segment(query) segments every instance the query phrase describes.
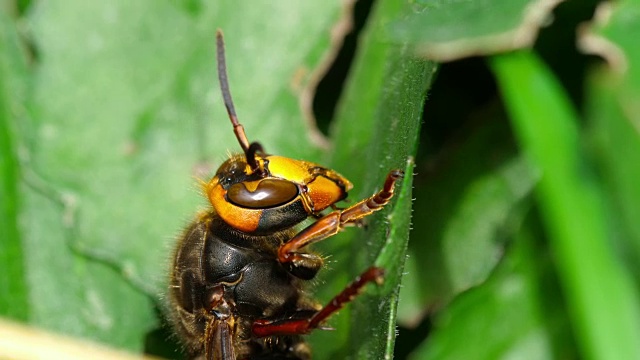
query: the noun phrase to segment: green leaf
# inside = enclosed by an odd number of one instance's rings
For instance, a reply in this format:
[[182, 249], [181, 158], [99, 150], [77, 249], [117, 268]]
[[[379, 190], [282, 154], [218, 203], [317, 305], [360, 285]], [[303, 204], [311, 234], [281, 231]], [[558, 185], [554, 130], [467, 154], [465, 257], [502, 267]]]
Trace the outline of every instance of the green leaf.
[[[16, 34], [10, 34], [9, 29], [17, 25], [11, 19], [2, 17], [3, 35], [6, 39], [2, 44], [3, 67], [2, 72], [7, 97], [2, 129], [8, 137], [3, 143], [5, 155], [19, 153], [20, 157], [7, 161], [14, 169], [3, 178], [14, 193], [8, 194], [6, 204], [13, 204], [12, 213], [4, 214], [3, 219], [9, 226], [18, 226], [3, 241], [3, 271], [13, 283], [7, 293], [3, 291], [0, 297], [3, 304], [10, 303], [6, 314], [17, 316], [38, 326], [97, 339], [109, 339], [112, 344], [135, 349], [142, 349], [141, 342], [134, 337], [139, 331], [131, 331], [129, 324], [145, 327], [154, 322], [153, 313], [147, 298], [134, 290], [112, 271], [101, 266], [96, 266], [71, 250], [63, 234], [68, 230], [63, 224], [63, 214], [59, 205], [62, 198], [55, 190], [39, 180], [34, 169], [30, 167], [31, 154], [28, 149], [32, 148], [36, 134], [32, 121], [33, 69], [28, 66], [29, 54], [19, 41]], [[122, 302], [134, 309], [144, 303], [145, 308], [133, 314], [122, 313], [118, 315], [113, 312], [113, 304]], [[12, 253], [4, 252], [9, 247]], [[10, 181], [17, 182], [11, 186]]]
[[392, 37], [396, 40], [409, 42], [420, 55], [436, 60], [447, 61], [475, 55], [486, 55], [531, 46], [536, 38], [539, 29], [547, 22], [553, 7], [563, 0], [418, 0], [405, 17], [400, 18], [392, 24]]
[[[352, 278], [374, 264], [386, 270], [385, 285], [378, 291], [369, 291], [354, 301], [350, 309], [343, 310], [339, 319], [332, 321], [339, 332], [350, 331], [348, 353], [334, 353], [332, 358], [377, 358], [392, 357], [395, 338], [395, 320], [400, 280], [402, 276], [411, 215], [413, 159], [416, 149], [424, 97], [435, 70], [435, 64], [413, 58], [407, 47], [391, 43], [388, 36], [388, 23], [406, 9], [407, 3], [385, 0], [376, 3], [360, 40], [360, 45], [332, 131], [335, 148], [331, 155], [333, 166], [354, 182], [353, 201], [372, 195], [374, 191], [381, 188], [385, 177], [391, 169], [403, 169], [407, 175], [398, 187], [392, 210], [385, 210], [369, 219], [365, 231], [349, 230], [323, 248], [335, 258], [334, 270], [323, 277], [335, 294]], [[328, 335], [318, 334], [314, 343], [324, 342], [326, 348]], [[350, 321], [341, 320], [348, 316]]]
[[505, 119], [475, 126], [470, 135], [463, 136], [459, 145], [444, 155], [434, 169], [422, 175], [422, 184], [416, 189], [414, 211], [420, 216], [415, 223], [410, 242], [410, 259], [412, 266], [407, 272], [400, 297], [399, 322], [412, 328], [418, 325], [427, 309], [436, 309], [445, 305], [459, 293], [483, 283], [503, 256], [505, 243], [520, 226], [521, 219], [530, 206], [530, 195], [538, 177], [524, 157], [517, 155], [508, 132]]
[[3, 264], [0, 273], [0, 315], [10, 317], [24, 321], [28, 319], [30, 310], [27, 304], [28, 290], [26, 285], [25, 264], [22, 237], [19, 227], [18, 213], [22, 204], [19, 194], [19, 186], [20, 170], [18, 164], [18, 143], [12, 117], [23, 110], [20, 103], [25, 96], [26, 72], [26, 60], [23, 52], [19, 45], [18, 36], [11, 20], [0, 11], [0, 222], [0, 264]]
[[[525, 226], [513, 239], [504, 258], [486, 282], [460, 295], [444, 310], [435, 317], [431, 336], [411, 355], [410, 359], [466, 359], [475, 358], [482, 359], [517, 358], [536, 359], [571, 358], [571, 340], [562, 322], [556, 321], [565, 316], [563, 307], [547, 305], [562, 303], [558, 287], [553, 278], [550, 260], [537, 241], [529, 226]], [[464, 339], [464, 346], [460, 346], [460, 339]]]
[[[586, 52], [599, 55], [608, 61], [612, 71], [610, 77], [615, 78], [622, 86], [620, 99], [624, 107], [628, 109], [637, 109], [637, 101], [629, 97], [640, 91], [640, 70], [637, 66], [640, 61], [640, 50], [636, 45], [636, 35], [640, 30], [640, 3], [630, 0], [613, 3], [603, 3], [597, 8], [595, 20], [584, 27], [580, 33], [579, 43], [582, 49]], [[630, 114], [636, 123], [639, 115]]]
[[618, 246], [625, 249], [625, 260], [635, 273], [636, 278], [640, 277], [640, 268], [637, 264], [640, 259], [640, 225], [637, 220], [640, 216], [640, 204], [636, 199], [640, 198], [640, 189], [637, 185], [640, 178], [640, 169], [637, 165], [640, 161], [640, 118], [638, 111], [640, 104], [637, 99], [640, 94], [640, 73], [637, 69], [640, 65], [640, 53], [635, 43], [636, 35], [640, 30], [640, 5], [622, 1], [614, 5], [610, 4], [600, 6], [595, 22], [581, 32], [580, 43], [583, 49], [606, 58], [609, 66], [600, 66], [590, 75], [587, 99], [586, 114], [591, 126], [590, 131], [603, 176], [612, 199], [612, 210], [616, 215], [610, 219], [615, 222], [618, 236]]
[[[640, 334], [640, 310], [638, 306], [638, 293], [629, 273], [621, 264], [610, 243], [611, 225], [607, 220], [602, 189], [581, 147], [576, 114], [553, 76], [532, 53], [522, 52], [492, 58], [491, 65], [499, 83], [514, 125], [516, 135], [527, 154], [543, 174], [537, 191], [544, 221], [550, 235], [551, 245], [558, 259], [557, 266], [560, 280], [566, 295], [581, 353], [585, 358], [601, 359], [639, 358], [640, 354], [635, 340]], [[605, 308], [611, 311], [603, 312]]]
[[616, 246], [620, 249], [624, 262], [634, 274], [637, 280], [640, 276], [640, 269], [638, 265], [640, 260], [640, 227], [637, 220], [640, 215], [640, 206], [634, 199], [640, 198], [640, 190], [637, 185], [640, 178], [640, 170], [636, 165], [640, 160], [640, 133], [631, 118], [633, 115], [623, 110], [624, 96], [617, 82], [600, 69], [590, 80], [587, 110], [587, 118], [590, 122], [589, 134], [593, 142], [595, 152], [609, 196], [611, 206], [609, 210], [616, 215], [608, 217], [615, 229]]

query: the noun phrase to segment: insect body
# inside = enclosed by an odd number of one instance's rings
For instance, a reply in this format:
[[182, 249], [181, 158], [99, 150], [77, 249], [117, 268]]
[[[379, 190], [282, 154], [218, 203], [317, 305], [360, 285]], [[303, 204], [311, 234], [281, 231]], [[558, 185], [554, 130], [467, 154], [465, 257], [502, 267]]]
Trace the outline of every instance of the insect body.
[[[311, 359], [310, 349], [302, 337], [320, 326], [322, 322], [356, 296], [365, 284], [373, 281], [381, 283], [384, 270], [372, 266], [323, 308], [303, 293], [306, 281], [313, 279], [324, 263], [322, 257], [304, 250], [307, 246], [336, 234], [344, 227], [358, 223], [360, 219], [382, 208], [392, 198], [395, 183], [404, 174], [397, 170], [391, 171], [380, 192], [345, 209], [337, 209], [334, 204], [346, 198], [352, 184], [337, 172], [310, 162], [266, 154], [258, 143], [249, 143], [242, 126], [237, 119], [228, 87], [222, 33], [217, 33], [218, 72], [225, 104], [243, 153], [233, 156], [221, 165], [211, 180], [203, 184], [203, 191], [212, 205], [211, 209], [197, 218], [185, 231], [175, 252], [170, 281], [171, 320], [186, 348], [194, 358], [227, 360], [240, 359]], [[315, 217], [316, 221], [301, 231], [296, 231], [295, 226], [309, 217]], [[334, 210], [326, 215], [321, 213], [329, 207]]]

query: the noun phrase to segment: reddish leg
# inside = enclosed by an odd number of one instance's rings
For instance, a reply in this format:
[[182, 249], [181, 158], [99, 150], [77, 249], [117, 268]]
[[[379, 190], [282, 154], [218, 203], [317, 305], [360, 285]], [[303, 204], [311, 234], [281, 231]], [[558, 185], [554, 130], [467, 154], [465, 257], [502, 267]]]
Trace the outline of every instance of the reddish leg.
[[367, 270], [359, 276], [348, 286], [340, 293], [336, 296], [322, 309], [309, 318], [305, 319], [279, 319], [275, 320], [263, 319], [259, 319], [254, 322], [252, 328], [253, 334], [259, 337], [263, 337], [275, 335], [288, 335], [307, 334], [318, 327], [322, 322], [342, 308], [347, 303], [353, 300], [360, 292], [365, 285], [370, 282], [376, 282], [379, 286], [383, 283], [384, 269], [373, 267]]
[[279, 261], [284, 264], [288, 263], [293, 265], [293, 268], [308, 267], [314, 268], [313, 259], [309, 259], [309, 254], [299, 253], [297, 251], [308, 245], [325, 239], [336, 234], [345, 226], [352, 224], [357, 224], [359, 220], [379, 210], [389, 202], [393, 195], [396, 181], [403, 176], [403, 172], [399, 170], [392, 170], [387, 176], [383, 189], [369, 198], [363, 200], [343, 210], [337, 210], [323, 217], [303, 230], [279, 248], [278, 255]]

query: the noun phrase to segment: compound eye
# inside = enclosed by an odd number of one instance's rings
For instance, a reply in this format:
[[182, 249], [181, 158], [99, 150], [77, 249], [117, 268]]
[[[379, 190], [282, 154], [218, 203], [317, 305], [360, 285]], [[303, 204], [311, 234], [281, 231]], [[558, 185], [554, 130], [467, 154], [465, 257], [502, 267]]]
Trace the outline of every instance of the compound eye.
[[259, 181], [254, 191], [247, 189], [245, 182], [238, 183], [231, 186], [227, 191], [227, 199], [236, 205], [247, 208], [260, 209], [274, 207], [288, 203], [298, 196], [298, 187], [293, 183], [285, 180], [273, 179], [267, 179]]

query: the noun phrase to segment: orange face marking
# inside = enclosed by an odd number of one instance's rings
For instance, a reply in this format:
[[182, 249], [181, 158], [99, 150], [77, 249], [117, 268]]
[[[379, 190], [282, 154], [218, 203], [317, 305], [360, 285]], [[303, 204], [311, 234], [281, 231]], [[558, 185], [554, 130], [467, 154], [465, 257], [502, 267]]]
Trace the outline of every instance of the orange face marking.
[[268, 167], [272, 176], [283, 178], [307, 187], [307, 193], [303, 195], [305, 206], [309, 212], [316, 213], [325, 209], [344, 198], [347, 192], [352, 188], [352, 184], [345, 178], [336, 172], [320, 166], [314, 163], [300, 160], [296, 160], [280, 156], [269, 156], [265, 159], [269, 161]]
[[311, 181], [313, 177], [309, 170], [319, 165], [308, 162], [279, 156], [272, 155], [265, 158], [269, 161], [268, 166], [270, 173], [274, 176], [288, 180], [300, 184], [305, 184]]
[[335, 184], [335, 182], [323, 176], [317, 176], [312, 182], [307, 185], [308, 189], [308, 194], [313, 203], [314, 211], [321, 211], [325, 209], [343, 198], [345, 194], [342, 189]]
[[220, 217], [228, 224], [234, 228], [244, 232], [250, 233], [254, 232], [258, 228], [259, 222], [262, 212], [260, 209], [247, 209], [236, 206], [228, 202], [225, 196], [226, 192], [218, 182], [213, 180], [206, 186], [206, 191], [210, 202]]

